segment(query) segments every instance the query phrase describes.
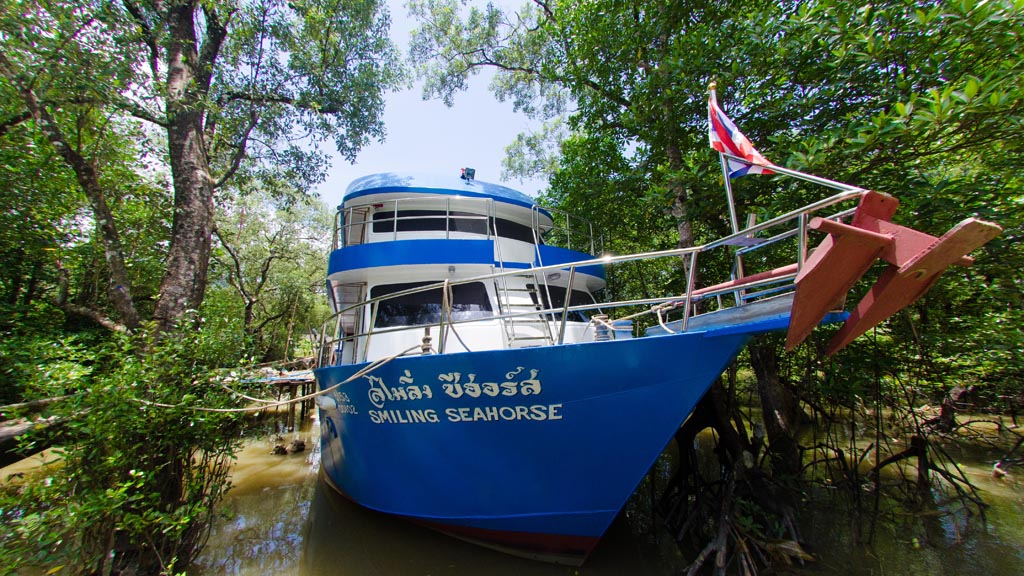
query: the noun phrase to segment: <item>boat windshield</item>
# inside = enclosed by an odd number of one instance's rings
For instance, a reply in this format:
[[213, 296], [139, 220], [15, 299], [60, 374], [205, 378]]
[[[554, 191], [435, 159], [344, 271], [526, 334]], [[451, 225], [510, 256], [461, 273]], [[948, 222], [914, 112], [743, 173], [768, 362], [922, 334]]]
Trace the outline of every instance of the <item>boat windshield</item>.
[[[440, 322], [442, 309], [442, 290], [438, 288], [390, 298], [380, 301], [374, 326], [379, 328], [435, 324]], [[484, 284], [479, 282], [452, 286], [452, 305], [451, 320], [458, 321], [480, 319], [493, 316], [491, 305]], [[377, 285], [371, 289], [371, 297], [376, 298], [434, 283], [436, 282], [418, 282]]]

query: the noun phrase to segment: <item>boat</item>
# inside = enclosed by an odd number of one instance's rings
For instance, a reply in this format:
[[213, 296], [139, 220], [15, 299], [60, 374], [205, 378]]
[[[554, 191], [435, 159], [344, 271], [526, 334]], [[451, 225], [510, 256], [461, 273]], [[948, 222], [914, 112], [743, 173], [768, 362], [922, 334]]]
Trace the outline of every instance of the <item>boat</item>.
[[[948, 266], [970, 264], [968, 253], [999, 233], [999, 226], [969, 218], [939, 239], [891, 222], [898, 202], [890, 195], [847, 186], [821, 201], [749, 226], [714, 242], [691, 248], [625, 255], [604, 254], [599, 231], [565, 213], [538, 205], [531, 197], [504, 186], [476, 180], [472, 169], [446, 176], [398, 173], [375, 174], [352, 181], [339, 207], [326, 281], [333, 316], [321, 336], [316, 370], [324, 478], [331, 486], [358, 504], [508, 553], [560, 564], [581, 565], [654, 462], [708, 389], [755, 334], [788, 330], [787, 347], [793, 348], [822, 323], [843, 323], [827, 351], [831, 355], [877, 323], [921, 296]], [[686, 271], [686, 285], [656, 297], [615, 301], [603, 296], [609, 268], [657, 260]], [[842, 307], [849, 290], [880, 259], [890, 265], [860, 303], [846, 312]], [[730, 275], [715, 283], [698, 279], [700, 265], [718, 251], [734, 262]], [[786, 263], [759, 271], [755, 266], [785, 257]]]

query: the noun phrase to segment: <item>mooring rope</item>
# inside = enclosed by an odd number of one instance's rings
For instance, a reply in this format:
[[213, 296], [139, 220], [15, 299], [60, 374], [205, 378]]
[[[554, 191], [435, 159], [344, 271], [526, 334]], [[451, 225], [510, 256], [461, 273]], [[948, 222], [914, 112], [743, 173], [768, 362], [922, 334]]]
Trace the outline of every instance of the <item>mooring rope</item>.
[[[268, 404], [280, 401], [278, 400], [261, 399], [249, 396], [232, 388], [221, 382], [217, 384], [223, 389], [230, 393], [249, 401], [259, 403]], [[251, 380], [255, 382], [259, 380]]]
[[676, 332], [671, 329], [665, 324], [662, 312], [663, 312], [663, 309], [659, 308], [655, 311], [659, 325], [669, 334], [675, 334]]
[[[181, 404], [169, 404], [149, 401], [141, 399], [134, 399], [139, 403], [149, 406], [164, 408], [184, 408], [189, 410], [201, 412], [234, 413], [254, 412], [276, 407], [289, 405], [309, 400], [332, 392], [342, 386], [368, 374], [395, 359], [405, 355], [412, 351], [421, 349], [421, 345], [415, 345], [401, 352], [372, 362], [343, 381], [323, 390], [302, 396], [283, 401], [271, 401], [252, 399], [258, 402], [267, 402], [259, 406], [253, 406], [242, 408], [213, 408], [198, 406], [185, 406]], [[243, 398], [251, 399], [246, 396], [240, 394]]]
[[[454, 299], [453, 290], [447, 279], [445, 283], [442, 308], [444, 308], [443, 318], [447, 317], [448, 321], [444, 329], [450, 331], [456, 338], [466, 351], [471, 351], [471, 350], [462, 339], [451, 321], [452, 307], [453, 309], [452, 302]], [[444, 340], [447, 345], [447, 337]]]
[[615, 330], [613, 325], [606, 317], [601, 317], [601, 315], [595, 315], [590, 317], [591, 323], [594, 324], [602, 324], [610, 330]]

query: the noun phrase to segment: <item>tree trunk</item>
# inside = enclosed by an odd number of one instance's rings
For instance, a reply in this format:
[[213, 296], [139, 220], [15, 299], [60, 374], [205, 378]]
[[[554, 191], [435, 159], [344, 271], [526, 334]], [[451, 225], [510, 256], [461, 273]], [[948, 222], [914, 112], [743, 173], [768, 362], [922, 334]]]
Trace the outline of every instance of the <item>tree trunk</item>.
[[131, 329], [137, 328], [139, 324], [138, 315], [133, 302], [120, 237], [111, 211], [106, 201], [106, 195], [100, 181], [98, 168], [71, 146], [56, 121], [45, 107], [40, 104], [33, 90], [29, 87], [20, 85], [15, 79], [14, 69], [6, 58], [0, 55], [0, 71], [17, 87], [28, 110], [53, 147], [74, 171], [77, 181], [90, 203], [104, 250], [104, 255], [110, 271], [107, 290], [108, 296], [124, 325]]
[[196, 48], [195, 8], [190, 2], [172, 7], [168, 14], [170, 41], [167, 52], [168, 56], [167, 105], [168, 123], [167, 132], [170, 161], [175, 193], [175, 206], [167, 265], [154, 315], [161, 330], [172, 328], [187, 310], [198, 308], [203, 301], [211, 252], [214, 210], [213, 190], [204, 138], [202, 101], [206, 86], [197, 85], [195, 66], [201, 66]]
[[243, 327], [246, 335], [251, 336], [255, 336], [255, 329], [254, 325], [255, 313], [254, 308], [257, 301], [246, 298], [245, 303], [243, 317]]
[[296, 295], [290, 308], [289, 318], [287, 324], [286, 335], [283, 359], [285, 361], [289, 360], [292, 342], [293, 333], [295, 324], [295, 320], [299, 298], [299, 294]]
[[[692, 226], [687, 214], [686, 203], [688, 198], [686, 187], [682, 181], [675, 179], [670, 184], [674, 197], [672, 208], [672, 214], [677, 220], [677, 230], [679, 234], [679, 248], [688, 248], [694, 246], [694, 238]], [[666, 154], [668, 158], [670, 170], [675, 171], [681, 170], [683, 166], [682, 155], [678, 146], [674, 142], [666, 145]]]
[[776, 345], [768, 336], [757, 336], [748, 347], [752, 366], [757, 379], [759, 395], [761, 400], [764, 423], [769, 445], [769, 452], [773, 457], [773, 469], [778, 475], [795, 476], [799, 474], [801, 467], [801, 457], [798, 443], [796, 438], [800, 421], [800, 409], [796, 397], [783, 386], [780, 378]]

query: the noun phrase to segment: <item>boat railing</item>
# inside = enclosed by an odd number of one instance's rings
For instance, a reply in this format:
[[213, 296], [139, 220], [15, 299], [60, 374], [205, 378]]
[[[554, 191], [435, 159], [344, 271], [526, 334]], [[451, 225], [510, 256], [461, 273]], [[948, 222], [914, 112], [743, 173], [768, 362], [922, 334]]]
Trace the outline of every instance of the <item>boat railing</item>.
[[[454, 197], [445, 195], [431, 196], [418, 196], [374, 201], [339, 207], [335, 220], [332, 249], [337, 249], [344, 246], [367, 243], [370, 232], [377, 228], [383, 228], [383, 233], [391, 233], [391, 240], [397, 240], [399, 232], [412, 231], [421, 232], [426, 231], [443, 232], [446, 239], [454, 232], [466, 232], [482, 235], [489, 239], [496, 235], [494, 200], [487, 198]], [[389, 214], [388, 216], [376, 217], [380, 214]], [[402, 230], [404, 224], [410, 229]], [[457, 205], [453, 210], [453, 202]]]
[[[391, 233], [390, 240], [398, 240], [400, 232], [443, 232], [447, 240], [453, 232], [477, 234], [489, 239], [499, 237], [503, 224], [499, 222], [495, 200], [488, 198], [454, 197], [449, 195], [418, 195], [408, 197], [379, 200], [341, 206], [336, 213], [332, 238], [332, 249], [369, 242], [371, 231], [383, 229], [379, 234]], [[537, 245], [546, 244], [593, 254], [603, 250], [603, 236], [595, 233], [594, 226], [588, 221], [559, 210], [532, 206], [529, 226], [533, 244]]]
[[[828, 209], [860, 199], [866, 191], [843, 191], [828, 198], [750, 226], [733, 234], [700, 246], [622, 255], [611, 255], [570, 263], [536, 266], [525, 271], [545, 279], [550, 272], [568, 273], [565, 302], [558, 306], [538, 304], [536, 311], [515, 312], [499, 310], [491, 316], [462, 319], [453, 318], [452, 286], [477, 282], [504, 281], [508, 276], [524, 274], [522, 269], [500, 270], [491, 274], [443, 281], [369, 299], [341, 309], [331, 316], [326, 325], [334, 324], [334, 330], [321, 330], [320, 365], [336, 361], [335, 351], [342, 346], [360, 346], [352, 362], [366, 361], [371, 339], [375, 336], [414, 329], [437, 330], [439, 341], [437, 352], [444, 353], [449, 333], [460, 325], [485, 321], [501, 321], [528, 316], [549, 318], [559, 322], [555, 343], [564, 343], [569, 315], [573, 312], [596, 315], [615, 310], [627, 312], [617, 316], [618, 321], [649, 315], [667, 332], [676, 332], [668, 324], [676, 321], [678, 330], [685, 331], [693, 318], [769, 299], [789, 292], [807, 257], [809, 222], [812, 215], [837, 220], [849, 217], [855, 211], [853, 206], [822, 215]], [[665, 258], [682, 259], [686, 273], [686, 289], [668, 296], [569, 306], [570, 294], [580, 269], [596, 266], [608, 266]], [[735, 267], [732, 277], [727, 281], [700, 288], [696, 287], [700, 256], [714, 250], [733, 249], [733, 255], [745, 256], [772, 247], [788, 253], [789, 264], [758, 273], [743, 275], [735, 273], [743, 267]], [[373, 327], [380, 304], [383, 300], [439, 289], [443, 296], [440, 315], [437, 321], [427, 325], [379, 328]], [[369, 323], [365, 330], [346, 334], [341, 331], [341, 317], [346, 314], [365, 315], [369, 306]], [[671, 313], [682, 314], [680, 320], [670, 321]]]
[[[535, 244], [546, 244], [597, 255], [603, 251], [603, 235], [595, 232], [594, 225], [587, 220], [564, 211], [558, 209], [534, 206], [532, 210], [531, 224], [535, 235]], [[552, 220], [550, 225], [544, 224], [545, 218]]]

